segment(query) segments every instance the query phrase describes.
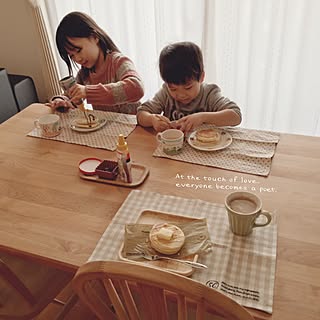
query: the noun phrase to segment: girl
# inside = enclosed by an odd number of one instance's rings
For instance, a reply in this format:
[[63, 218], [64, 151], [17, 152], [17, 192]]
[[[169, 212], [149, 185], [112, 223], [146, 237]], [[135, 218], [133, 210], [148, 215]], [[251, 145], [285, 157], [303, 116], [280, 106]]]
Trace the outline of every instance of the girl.
[[69, 98], [62, 96], [56, 96], [52, 98], [49, 104], [54, 110], [60, 107], [72, 108], [74, 103], [82, 99], [86, 99], [88, 103], [95, 109], [132, 114], [136, 114], [136, 111], [139, 104], [139, 100], [144, 94], [142, 81], [135, 69], [134, 65], [130, 59], [123, 55], [111, 39], [95, 22], [92, 18], [85, 14], [80, 12], [71, 12], [63, 18], [58, 27], [56, 33], [56, 42], [60, 56], [68, 66], [69, 74], [72, 75], [72, 64], [81, 66], [76, 79], [78, 83], [68, 90]]

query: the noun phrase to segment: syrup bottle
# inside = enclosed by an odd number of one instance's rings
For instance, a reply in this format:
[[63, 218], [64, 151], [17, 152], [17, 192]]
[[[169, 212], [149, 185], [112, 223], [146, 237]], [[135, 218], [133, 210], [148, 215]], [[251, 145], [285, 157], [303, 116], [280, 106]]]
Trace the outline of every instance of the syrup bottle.
[[131, 162], [128, 146], [123, 135], [124, 134], [120, 134], [118, 138], [117, 148], [116, 152], [117, 154], [117, 159], [120, 179], [128, 183], [132, 183]]

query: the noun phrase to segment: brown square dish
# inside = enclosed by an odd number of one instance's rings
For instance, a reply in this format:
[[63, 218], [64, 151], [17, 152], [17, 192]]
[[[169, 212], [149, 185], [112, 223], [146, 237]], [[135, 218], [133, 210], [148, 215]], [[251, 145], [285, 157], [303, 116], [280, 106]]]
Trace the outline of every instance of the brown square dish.
[[98, 165], [95, 171], [97, 175], [101, 178], [103, 178], [111, 180], [115, 180], [118, 174], [118, 165], [116, 161], [106, 160], [104, 160]]

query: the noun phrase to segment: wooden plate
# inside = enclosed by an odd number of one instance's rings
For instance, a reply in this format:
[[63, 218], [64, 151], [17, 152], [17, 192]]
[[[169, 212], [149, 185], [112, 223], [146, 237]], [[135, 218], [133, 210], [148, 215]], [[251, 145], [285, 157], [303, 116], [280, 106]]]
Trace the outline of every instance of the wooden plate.
[[114, 180], [104, 179], [106, 178], [101, 178], [97, 175], [93, 175], [91, 176], [85, 175], [80, 172], [79, 173], [80, 177], [83, 179], [102, 183], [115, 185], [127, 187], [134, 187], [139, 185], [143, 183], [149, 173], [149, 169], [145, 166], [141, 164], [135, 163], [133, 162], [131, 165], [132, 177], [132, 181], [133, 182], [129, 183], [123, 181], [118, 177]]
[[[137, 220], [136, 223], [143, 224], [148, 224], [163, 223], [165, 222], [174, 224], [177, 223], [184, 223], [191, 222], [197, 220], [196, 218], [189, 217], [171, 214], [165, 212], [146, 210], [142, 211]], [[194, 272], [194, 268], [190, 266], [174, 261], [167, 260], [163, 260], [147, 261], [149, 260], [138, 261], [122, 255], [123, 247], [123, 243], [119, 251], [119, 258], [124, 261], [133, 262], [140, 264], [144, 264], [153, 266], [182, 275], [186, 276], [190, 276]], [[182, 259], [193, 261], [197, 261], [199, 255], [195, 254]]]

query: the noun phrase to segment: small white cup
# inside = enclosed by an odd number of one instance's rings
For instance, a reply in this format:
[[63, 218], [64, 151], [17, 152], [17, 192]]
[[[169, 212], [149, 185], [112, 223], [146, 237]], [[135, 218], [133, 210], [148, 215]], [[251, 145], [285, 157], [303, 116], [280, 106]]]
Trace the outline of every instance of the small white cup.
[[164, 152], [169, 155], [175, 155], [181, 152], [183, 147], [184, 139], [184, 134], [181, 130], [175, 129], [168, 129], [166, 130], [158, 133], [157, 136], [158, 141], [161, 142], [163, 152]]
[[38, 120], [37, 118], [34, 122], [35, 127], [40, 130], [42, 136], [47, 137], [54, 137], [60, 134], [61, 131], [60, 118], [58, 115], [54, 114], [46, 114], [48, 115], [41, 116]]
[[[260, 198], [256, 195], [252, 193], [248, 192], [233, 192], [228, 195], [225, 199], [225, 206], [227, 211], [229, 222], [230, 228], [233, 233], [237, 235], [244, 236], [248, 235], [252, 232], [253, 228], [266, 226], [271, 223], [272, 217], [269, 212], [262, 209], [262, 203]], [[257, 218], [262, 215], [266, 217], [266, 223], [256, 223]]]

